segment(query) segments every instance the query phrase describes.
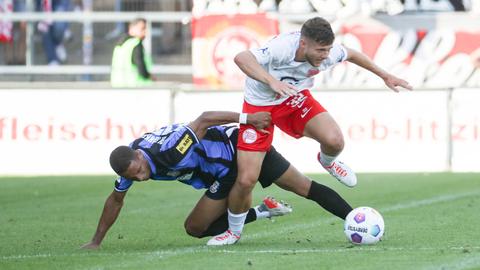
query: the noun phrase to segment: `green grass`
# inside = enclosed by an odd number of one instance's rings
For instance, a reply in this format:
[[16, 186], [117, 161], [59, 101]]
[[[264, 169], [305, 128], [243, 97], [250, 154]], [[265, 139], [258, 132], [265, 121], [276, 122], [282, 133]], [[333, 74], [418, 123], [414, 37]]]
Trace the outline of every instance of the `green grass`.
[[385, 240], [373, 246], [353, 246], [347, 242], [343, 233], [343, 222], [329, 214], [314, 203], [274, 187], [266, 189], [256, 188], [254, 200], [256, 204], [265, 194], [289, 201], [294, 207], [294, 212], [273, 222], [263, 220], [247, 225], [240, 243], [231, 247], [209, 248], [204, 245], [208, 239], [197, 239], [187, 236], [183, 230], [183, 221], [202, 193], [180, 183], [152, 182], [136, 184], [128, 194], [121, 215], [107, 236], [100, 250], [95, 251], [81, 250], [80, 246], [89, 241], [95, 230], [104, 201], [113, 188], [113, 178], [104, 176], [72, 177], [0, 178], [0, 269], [237, 269], [430, 269], [480, 269], [480, 210], [480, 174], [365, 174], [359, 175], [359, 185], [353, 189], [345, 188], [327, 175], [312, 176], [320, 182], [334, 188], [353, 206], [371, 206], [382, 212], [386, 225]]

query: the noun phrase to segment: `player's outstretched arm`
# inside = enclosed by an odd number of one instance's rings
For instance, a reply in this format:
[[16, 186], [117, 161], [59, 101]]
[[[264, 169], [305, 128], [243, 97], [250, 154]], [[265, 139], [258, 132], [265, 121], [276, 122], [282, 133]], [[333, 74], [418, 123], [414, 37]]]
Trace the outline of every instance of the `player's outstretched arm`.
[[[205, 134], [207, 129], [212, 126], [231, 123], [240, 123], [240, 114], [235, 112], [221, 111], [208, 111], [202, 113], [199, 117], [189, 124], [190, 128], [194, 131], [198, 138], [202, 138]], [[261, 131], [265, 128], [269, 126], [271, 121], [271, 116], [269, 112], [259, 112], [252, 114], [246, 114], [246, 123], [252, 125], [257, 129]]]
[[400, 89], [397, 87], [401, 87], [408, 90], [413, 90], [412, 86], [406, 81], [395, 76], [382, 69], [372, 61], [369, 57], [362, 53], [352, 49], [346, 47], [348, 56], [347, 61], [351, 62], [357, 65], [370, 71], [378, 76], [383, 79], [386, 85], [395, 92], [399, 92]]
[[86, 249], [97, 249], [100, 245], [110, 227], [111, 227], [119, 215], [121, 209], [123, 205], [124, 198], [127, 192], [121, 192], [113, 191], [107, 199], [104, 206], [103, 211], [98, 224], [95, 234], [90, 242], [83, 245], [81, 248]]

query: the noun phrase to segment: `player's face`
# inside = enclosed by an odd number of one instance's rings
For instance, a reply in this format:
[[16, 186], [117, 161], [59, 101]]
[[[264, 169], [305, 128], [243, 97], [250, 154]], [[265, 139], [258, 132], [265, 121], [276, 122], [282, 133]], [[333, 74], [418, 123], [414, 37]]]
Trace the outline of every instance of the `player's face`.
[[138, 150], [135, 150], [135, 159], [131, 161], [130, 165], [126, 171], [122, 176], [128, 179], [135, 181], [145, 181], [149, 179], [150, 179], [151, 170], [148, 162], [144, 157], [142, 153]]
[[327, 58], [332, 47], [332, 44], [327, 45], [322, 43], [316, 42], [312, 40], [308, 39], [302, 39], [302, 41], [304, 48], [304, 53], [306, 61], [307, 61], [313, 66], [317, 67]]

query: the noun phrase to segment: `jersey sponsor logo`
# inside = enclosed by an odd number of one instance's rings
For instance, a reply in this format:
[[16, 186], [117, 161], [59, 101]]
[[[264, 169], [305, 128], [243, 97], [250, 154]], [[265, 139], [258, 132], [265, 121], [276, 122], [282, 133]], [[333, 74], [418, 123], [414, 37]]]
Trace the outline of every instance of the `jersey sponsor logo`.
[[250, 128], [248, 129], [247, 129], [243, 132], [242, 137], [243, 141], [248, 144], [254, 143], [257, 139], [257, 134], [255, 130]]
[[209, 188], [210, 193], [215, 193], [217, 192], [220, 185], [221, 184], [217, 181], [215, 181]]
[[184, 154], [189, 148], [192, 145], [193, 141], [189, 134], [185, 134], [185, 135], [177, 146], [176, 149], [182, 154]]
[[296, 95], [289, 100], [286, 104], [287, 106], [291, 106], [292, 108], [297, 107], [297, 108], [301, 108], [305, 102], [307, 98], [307, 96], [305, 96], [301, 93], [297, 93], [297, 95]]

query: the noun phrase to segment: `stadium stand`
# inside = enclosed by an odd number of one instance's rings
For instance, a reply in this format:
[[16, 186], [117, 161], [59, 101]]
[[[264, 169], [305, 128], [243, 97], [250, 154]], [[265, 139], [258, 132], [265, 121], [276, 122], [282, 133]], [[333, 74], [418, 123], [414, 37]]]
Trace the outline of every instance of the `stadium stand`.
[[[167, 0], [163, 1], [147, 0], [106, 0], [96, 1], [86, 0], [82, 1], [76, 0], [73, 4], [73, 14], [64, 14], [62, 19], [71, 21], [72, 41], [66, 45], [70, 57], [61, 69], [35, 69], [35, 66], [48, 64], [42, 52], [41, 36], [36, 29], [35, 23], [46, 18], [31, 16], [27, 14], [6, 12], [4, 22], [28, 19], [27, 34], [26, 65], [7, 66], [8, 52], [2, 48], [0, 52], [0, 81], [35, 81], [40, 80], [59, 81], [86, 80], [103, 81], [108, 80], [108, 68], [115, 39], [123, 29], [121, 25], [136, 16], [152, 15], [147, 17], [151, 23], [151, 33], [150, 48], [154, 61], [157, 65], [153, 72], [159, 73], [159, 80], [191, 82], [191, 42], [190, 23], [191, 15], [219, 13], [230, 14], [269, 11], [276, 13], [284, 30], [297, 27], [303, 21], [314, 14], [326, 17], [332, 20], [348, 18], [355, 14], [365, 14], [371, 16], [386, 14], [414, 14], [413, 18], [426, 22], [434, 20], [442, 20], [437, 13], [431, 13], [431, 11], [454, 11], [454, 1], [441, 0], [437, 1], [428, 0], [416, 1], [409, 0], [357, 1], [323, 0], [285, 0], [281, 1], [267, 0], [260, 1], [216, 0]], [[478, 0], [460, 1], [472, 14], [478, 10]], [[26, 1], [27, 10], [34, 11], [34, 0]], [[86, 76], [85, 64], [93, 65], [90, 76]], [[83, 17], [85, 13], [89, 13], [92, 24]], [[63, 14], [50, 14], [55, 21]], [[386, 21], [395, 20], [382, 18]], [[6, 46], [0, 43], [1, 48]], [[93, 52], [89, 57], [88, 52]]]

